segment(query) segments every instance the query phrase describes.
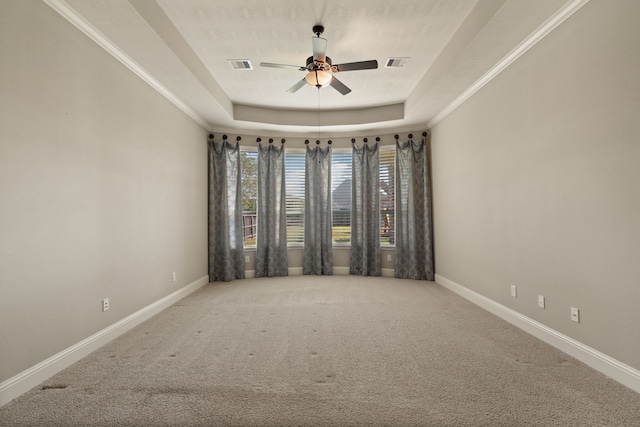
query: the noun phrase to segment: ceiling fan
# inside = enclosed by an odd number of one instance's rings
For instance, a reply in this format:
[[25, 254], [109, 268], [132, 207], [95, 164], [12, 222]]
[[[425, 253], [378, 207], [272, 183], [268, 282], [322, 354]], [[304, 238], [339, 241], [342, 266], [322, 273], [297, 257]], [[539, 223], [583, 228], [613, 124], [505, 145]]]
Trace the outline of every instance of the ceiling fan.
[[378, 64], [376, 60], [363, 61], [339, 64], [332, 64], [331, 58], [326, 56], [327, 40], [319, 36], [325, 31], [323, 25], [317, 25], [313, 27], [313, 33], [317, 36], [312, 38], [312, 43], [313, 55], [306, 59], [306, 66], [301, 66], [280, 64], [261, 62], [260, 66], [264, 67], [279, 68], [293, 68], [307, 72], [306, 76], [286, 91], [293, 94], [306, 84], [320, 88], [330, 85], [343, 95], [349, 94], [352, 90], [334, 77], [332, 73], [357, 70], [378, 69]]

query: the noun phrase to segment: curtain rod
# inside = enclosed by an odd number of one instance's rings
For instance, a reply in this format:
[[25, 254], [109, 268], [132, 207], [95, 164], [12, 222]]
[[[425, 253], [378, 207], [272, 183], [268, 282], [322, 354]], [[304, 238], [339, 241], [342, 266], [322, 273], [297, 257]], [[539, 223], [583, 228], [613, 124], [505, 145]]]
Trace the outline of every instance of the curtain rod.
[[[256, 137], [256, 142], [259, 143], [263, 140], [261, 139], [263, 138], [259, 137], [257, 139]], [[268, 140], [269, 144], [271, 144], [275, 141], [273, 140], [275, 139], [271, 138]], [[284, 144], [286, 141], [283, 137], [281, 140], [281, 144]]]
[[[228, 137], [225, 133], [222, 137], [225, 142], [228, 138]], [[400, 135], [394, 134], [394, 139], [398, 140]], [[350, 143], [355, 144], [356, 143], [356, 139], [352, 138]], [[306, 139], [304, 144], [308, 145], [311, 141], [308, 139]], [[421, 136], [426, 137], [428, 133], [423, 131]], [[239, 141], [242, 139], [241, 136], [237, 136], [235, 141]], [[368, 142], [368, 138], [364, 137], [363, 140], [364, 144]], [[412, 139], [414, 134], [408, 134], [408, 139]], [[273, 143], [274, 139], [269, 137], [269, 144]], [[262, 141], [262, 138], [258, 137], [256, 140], [258, 143]], [[283, 145], [286, 141], [283, 137], [280, 141]], [[214, 134], [209, 134], [209, 138], [212, 139], [214, 138]], [[378, 142], [381, 140], [379, 136], [374, 139]], [[328, 140], [327, 142], [330, 146], [332, 144], [332, 140]], [[316, 144], [320, 145], [320, 140], [316, 140]]]
[[[356, 143], [356, 139], [352, 137], [351, 141], [352, 145]], [[396, 134], [394, 135], [394, 139], [398, 140], [400, 135]], [[408, 134], [408, 138], [411, 139], [413, 138], [413, 134], [409, 133], [411, 134]], [[363, 142], [366, 143], [368, 142], [368, 138], [364, 137], [366, 138], [363, 138]], [[427, 136], [427, 132], [425, 131], [426, 132], [422, 132], [422, 136], [425, 137]], [[377, 143], [378, 142], [381, 140], [380, 137], [376, 137], [375, 139]]]
[[[308, 140], [310, 139], [307, 139], [304, 141], [305, 145], [308, 145], [310, 141]], [[322, 142], [319, 139], [315, 141], [317, 145], [318, 145]], [[328, 140], [327, 142], [330, 146], [332, 144], [332, 140]]]
[[[228, 138], [228, 136], [226, 134], [222, 137], [225, 142]], [[242, 139], [241, 136], [237, 136], [236, 139], [236, 141], [240, 141]], [[209, 134], [209, 139], [213, 139], [214, 138], [214, 134]]]
[[[394, 135], [394, 137], [397, 141], [399, 139], [399, 135], [398, 134]], [[411, 134], [408, 134], [408, 138], [411, 139], [413, 138], [413, 134], [409, 133]], [[425, 137], [427, 136], [427, 132], [425, 131], [426, 132], [422, 132], [422, 136]]]
[[[352, 138], [351, 141], [352, 144], [355, 144], [356, 143], [356, 139], [354, 138]], [[363, 138], [363, 142], [366, 143], [368, 142], [368, 138], [364, 137], [366, 138]], [[380, 141], [380, 137], [376, 137], [376, 142], [379, 142]]]

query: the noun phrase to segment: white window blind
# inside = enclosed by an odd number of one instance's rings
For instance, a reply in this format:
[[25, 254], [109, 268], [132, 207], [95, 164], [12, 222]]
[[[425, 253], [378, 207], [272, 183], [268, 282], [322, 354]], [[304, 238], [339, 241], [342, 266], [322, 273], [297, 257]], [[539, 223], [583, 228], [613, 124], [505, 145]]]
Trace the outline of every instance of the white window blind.
[[333, 224], [332, 231], [334, 244], [348, 244], [350, 240], [351, 208], [352, 157], [352, 152], [340, 153], [334, 151], [332, 157], [332, 176], [331, 180], [332, 198], [332, 206], [333, 214], [332, 218]]
[[285, 154], [286, 207], [287, 221], [287, 239], [288, 245], [300, 245], [303, 243], [304, 233], [303, 228], [305, 196], [305, 152], [291, 152], [287, 150]]
[[241, 176], [242, 182], [243, 236], [244, 247], [256, 246], [257, 226], [257, 218], [256, 214], [257, 202], [257, 151], [246, 151], [241, 148]]
[[380, 186], [380, 241], [382, 246], [395, 245], [395, 145], [392, 149], [380, 150], [379, 168]]
[[[331, 182], [333, 217], [333, 244], [350, 244], [351, 204], [352, 152], [334, 152], [332, 156], [332, 177]], [[285, 157], [286, 185], [287, 240], [289, 245], [302, 245], [304, 236], [304, 204], [305, 154], [301, 152], [293, 152], [287, 151]], [[380, 152], [380, 222], [381, 246], [395, 245], [395, 147], [383, 147]], [[243, 234], [245, 247], [256, 246], [257, 223], [256, 211], [257, 201], [257, 153], [254, 149], [242, 147], [241, 152], [242, 176]]]

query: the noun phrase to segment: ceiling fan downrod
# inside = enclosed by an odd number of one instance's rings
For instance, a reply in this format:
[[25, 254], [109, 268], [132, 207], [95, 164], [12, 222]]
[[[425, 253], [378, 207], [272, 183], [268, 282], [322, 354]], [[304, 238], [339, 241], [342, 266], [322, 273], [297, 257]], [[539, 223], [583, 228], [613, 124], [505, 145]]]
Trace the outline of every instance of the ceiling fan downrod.
[[324, 26], [320, 25], [315, 25], [312, 30], [314, 34], [316, 34], [317, 37], [321, 37], [320, 36], [324, 31]]
[[306, 84], [319, 88], [327, 86], [331, 86], [344, 96], [352, 91], [331, 73], [337, 73], [345, 71], [360, 70], [369, 70], [378, 68], [377, 60], [373, 60], [336, 64], [334, 65], [331, 60], [326, 54], [327, 46], [327, 40], [319, 36], [324, 33], [324, 26], [320, 25], [316, 25], [311, 29], [316, 36], [312, 38], [312, 45], [313, 55], [307, 58], [305, 66], [299, 66], [261, 62], [260, 65], [264, 67], [281, 68], [292, 68], [307, 72], [307, 76], [300, 80], [287, 90], [288, 93], [294, 93], [300, 89]]

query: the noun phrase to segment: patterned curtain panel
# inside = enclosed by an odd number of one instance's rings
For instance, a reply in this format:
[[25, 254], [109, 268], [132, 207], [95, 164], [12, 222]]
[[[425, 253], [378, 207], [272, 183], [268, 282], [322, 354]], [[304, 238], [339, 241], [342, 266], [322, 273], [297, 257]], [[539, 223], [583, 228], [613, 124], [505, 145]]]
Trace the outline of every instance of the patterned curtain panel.
[[284, 146], [277, 147], [271, 144], [264, 146], [258, 143], [258, 168], [257, 235], [255, 272], [257, 277], [288, 276], [288, 270], [286, 226], [285, 158]]
[[305, 161], [305, 206], [304, 229], [303, 274], [308, 275], [312, 274], [319, 275], [331, 275], [333, 270], [332, 231], [331, 178], [332, 151], [330, 147], [324, 148], [317, 147], [311, 148], [307, 145]]
[[380, 222], [379, 195], [380, 191], [379, 174], [379, 158], [378, 143], [370, 146], [366, 144], [361, 148], [357, 148], [355, 143], [352, 148], [352, 192], [351, 235], [350, 274], [357, 274], [365, 276], [381, 276], [380, 241]]
[[226, 141], [222, 142], [215, 142], [210, 138], [208, 142], [209, 162], [209, 217], [208, 221], [209, 263], [209, 281], [228, 281], [245, 278], [245, 266], [243, 252], [242, 225], [242, 209], [240, 167], [240, 153], [238, 143], [232, 144]]
[[423, 280], [434, 280], [433, 234], [432, 227], [432, 204], [430, 175], [428, 159], [427, 141], [423, 138], [419, 143], [412, 140], [405, 142], [397, 141], [396, 148], [396, 242], [395, 277]]

